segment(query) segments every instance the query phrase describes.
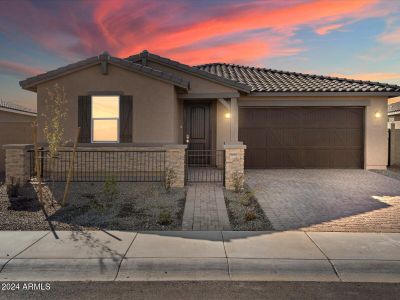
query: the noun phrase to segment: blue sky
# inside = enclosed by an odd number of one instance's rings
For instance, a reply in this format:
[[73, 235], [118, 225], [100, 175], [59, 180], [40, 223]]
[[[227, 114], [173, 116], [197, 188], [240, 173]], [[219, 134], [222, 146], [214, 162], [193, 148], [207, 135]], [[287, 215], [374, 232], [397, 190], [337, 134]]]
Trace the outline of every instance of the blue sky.
[[144, 49], [192, 65], [216, 61], [260, 66], [270, 68], [400, 84], [400, 1], [394, 0], [294, 0], [290, 1], [266, 0], [241, 1], [237, 0], [196, 1], [174, 0], [165, 1], [125, 0], [102, 1], [98, 0], [33, 1], [17, 0], [1, 0], [0, 8], [0, 99], [35, 108], [35, 93], [21, 90], [17, 81], [100, 53], [105, 50], [115, 56], [124, 57], [138, 52]]

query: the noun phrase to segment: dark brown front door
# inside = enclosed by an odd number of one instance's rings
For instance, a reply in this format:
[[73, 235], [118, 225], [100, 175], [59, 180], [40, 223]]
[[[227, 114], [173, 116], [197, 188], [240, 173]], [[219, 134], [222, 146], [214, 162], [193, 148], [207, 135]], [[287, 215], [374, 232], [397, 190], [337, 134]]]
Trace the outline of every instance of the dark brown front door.
[[241, 108], [239, 114], [239, 139], [247, 145], [245, 157], [245, 168], [362, 168], [363, 168], [364, 145], [364, 109], [359, 107], [299, 107], [295, 108], [283, 107], [272, 108], [259, 107], [255, 108]]
[[185, 115], [184, 138], [184, 142], [188, 144], [188, 150], [210, 150], [210, 103], [203, 103], [189, 103], [185, 104]]

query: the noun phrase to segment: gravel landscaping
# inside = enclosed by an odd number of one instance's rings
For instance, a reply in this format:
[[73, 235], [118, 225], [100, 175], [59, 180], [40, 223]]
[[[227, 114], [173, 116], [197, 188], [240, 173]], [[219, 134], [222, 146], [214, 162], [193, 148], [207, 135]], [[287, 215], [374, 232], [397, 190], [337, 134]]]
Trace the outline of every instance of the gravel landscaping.
[[37, 192], [37, 185], [30, 184], [19, 190], [19, 198], [9, 197], [5, 185], [0, 185], [0, 230], [48, 230], [52, 228], [56, 230], [89, 230], [97, 229], [120, 230], [181, 230], [182, 218], [185, 202], [186, 192], [184, 188], [173, 188], [167, 193], [162, 183], [141, 183], [125, 182], [106, 184], [108, 183], [71, 183], [68, 206], [64, 207], [60, 206], [63, 196], [65, 183], [48, 183], [44, 188], [43, 196], [45, 204], [43, 208], [39, 203], [36, 196]]
[[238, 193], [224, 189], [225, 202], [227, 209], [230, 223], [233, 230], [242, 231], [257, 231], [274, 230], [270, 222], [265, 215], [257, 200], [254, 196], [254, 194], [246, 184], [242, 192]]

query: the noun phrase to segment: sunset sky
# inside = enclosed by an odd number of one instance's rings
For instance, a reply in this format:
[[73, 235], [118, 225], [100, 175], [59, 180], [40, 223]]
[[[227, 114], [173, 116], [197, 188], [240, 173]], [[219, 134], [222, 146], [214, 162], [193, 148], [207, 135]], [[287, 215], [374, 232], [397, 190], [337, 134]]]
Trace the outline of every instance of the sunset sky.
[[34, 93], [21, 90], [19, 80], [95, 55], [106, 50], [113, 56], [126, 57], [146, 49], [152, 52], [190, 65], [211, 62], [222, 62], [253, 65], [283, 70], [330, 75], [400, 84], [400, 0], [256, 0], [252, 1], [226, 0], [168, 0], [163, 1], [137, 0], [82, 0], [46, 1], [0, 0], [0, 98], [30, 107], [36, 106]]

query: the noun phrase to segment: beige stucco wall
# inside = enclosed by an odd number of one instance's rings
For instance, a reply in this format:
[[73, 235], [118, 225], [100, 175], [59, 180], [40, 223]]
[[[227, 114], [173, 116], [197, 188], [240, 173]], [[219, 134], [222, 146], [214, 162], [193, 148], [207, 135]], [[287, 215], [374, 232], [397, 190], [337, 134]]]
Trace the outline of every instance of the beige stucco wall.
[[[365, 148], [365, 155], [364, 160], [366, 169], [382, 169], [386, 168], [388, 160], [388, 145], [387, 122], [387, 98], [383, 97], [378, 97], [374, 98], [368, 97], [240, 97], [238, 104], [240, 106], [323, 106], [360, 106], [365, 107]], [[375, 112], [380, 112], [381, 117], [375, 118]]]
[[[91, 92], [113, 91], [117, 92], [121, 91], [126, 95], [133, 95], [133, 143], [140, 145], [154, 144], [159, 145], [178, 142], [178, 102], [176, 98], [175, 89], [174, 85], [169, 83], [148, 77], [142, 74], [135, 73], [109, 64], [108, 75], [101, 75], [100, 64], [92, 67], [73, 73], [39, 85], [37, 90], [38, 108], [38, 119], [39, 127], [43, 129], [44, 121], [42, 114], [45, 109], [45, 99], [47, 95], [47, 88], [51, 88], [56, 83], [64, 87], [68, 100], [68, 116], [64, 126], [65, 130], [65, 139], [70, 141], [74, 140], [74, 136], [78, 125], [78, 96], [87, 95]], [[42, 131], [39, 131], [39, 142], [45, 142]]]
[[31, 124], [37, 117], [12, 112], [0, 111], [0, 174], [5, 173], [5, 151], [2, 146], [8, 144], [28, 144], [32, 143], [32, 128]]

